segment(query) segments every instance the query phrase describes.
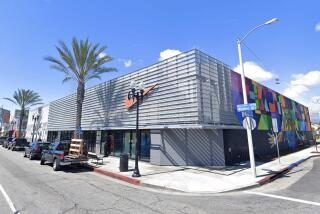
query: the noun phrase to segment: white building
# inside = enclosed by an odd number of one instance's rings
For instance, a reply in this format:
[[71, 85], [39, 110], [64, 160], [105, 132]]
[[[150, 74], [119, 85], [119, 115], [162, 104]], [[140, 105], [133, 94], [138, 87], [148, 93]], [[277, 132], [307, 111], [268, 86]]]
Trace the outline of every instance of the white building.
[[49, 105], [49, 104], [30, 110], [29, 109], [29, 113], [28, 120], [26, 133], [26, 137], [30, 142], [32, 139], [33, 134], [34, 136], [34, 140], [39, 139], [43, 139], [41, 140], [46, 141], [47, 139], [48, 130], [47, 129], [48, 125]]

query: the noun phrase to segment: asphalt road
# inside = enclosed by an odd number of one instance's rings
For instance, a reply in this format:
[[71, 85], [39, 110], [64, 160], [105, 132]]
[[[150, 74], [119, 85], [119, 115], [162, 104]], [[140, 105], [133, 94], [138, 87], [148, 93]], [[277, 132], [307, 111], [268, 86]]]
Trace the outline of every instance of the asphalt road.
[[[319, 194], [320, 190], [319, 175], [320, 159], [311, 159], [292, 171], [289, 175], [262, 187], [241, 192], [201, 196], [197, 195], [190, 195], [133, 187], [110, 179], [89, 171], [74, 169], [69, 169], [55, 173], [50, 166], [41, 166], [37, 160], [31, 161], [22, 157], [22, 153], [9, 151], [0, 146], [0, 183], [19, 213], [41, 214], [72, 213], [161, 213], [255, 213], [320, 213], [320, 201]], [[9, 205], [2, 194], [0, 194], [0, 214], [11, 213]], [[288, 197], [290, 198], [274, 198], [278, 196]], [[256, 195], [262, 193], [268, 195]], [[297, 199], [305, 201], [293, 201]]]

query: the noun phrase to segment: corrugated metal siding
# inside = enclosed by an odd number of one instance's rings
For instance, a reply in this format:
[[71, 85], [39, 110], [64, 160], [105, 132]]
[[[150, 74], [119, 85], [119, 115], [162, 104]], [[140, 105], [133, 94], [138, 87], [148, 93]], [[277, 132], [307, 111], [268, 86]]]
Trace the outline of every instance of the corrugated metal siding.
[[199, 110], [199, 123], [206, 124], [216, 124], [235, 125], [239, 125], [234, 112], [232, 103], [231, 84], [231, 72], [230, 67], [204, 53], [198, 51], [196, 52], [197, 72], [197, 78]]
[[[196, 69], [195, 54], [197, 50], [192, 50], [140, 70], [98, 85], [86, 90], [84, 103], [83, 103], [82, 126], [82, 130], [93, 130], [98, 128], [123, 127], [135, 127], [135, 123], [136, 113], [135, 109], [129, 110], [125, 109], [124, 104], [124, 98], [129, 90], [129, 85], [132, 80], [144, 81], [146, 88], [157, 83], [159, 84], [155, 90], [146, 97], [140, 108], [140, 127], [152, 125], [181, 124], [194, 124], [198, 123], [198, 113]], [[76, 101], [76, 95], [75, 94], [57, 100], [50, 103], [49, 121], [48, 130], [70, 130], [74, 129], [75, 123]]]
[[151, 130], [151, 158], [150, 162], [153, 164], [160, 165], [199, 166], [221, 166], [225, 165], [224, 150], [223, 137], [223, 133], [221, 129], [164, 129], [160, 130]]

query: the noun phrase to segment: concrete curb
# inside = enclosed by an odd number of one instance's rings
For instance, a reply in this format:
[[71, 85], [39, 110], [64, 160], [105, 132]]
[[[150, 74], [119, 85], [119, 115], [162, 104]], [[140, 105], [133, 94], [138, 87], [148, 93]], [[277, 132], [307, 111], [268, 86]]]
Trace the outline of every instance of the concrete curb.
[[[267, 176], [256, 183], [260, 184], [258, 185], [263, 185], [267, 183], [271, 182], [287, 173], [288, 172], [302, 163], [311, 158], [316, 157], [320, 157], [320, 155], [312, 155], [308, 157], [300, 160], [289, 165], [290, 166], [285, 167], [282, 169], [276, 172], [275, 174]], [[312, 151], [311, 153], [313, 153]]]

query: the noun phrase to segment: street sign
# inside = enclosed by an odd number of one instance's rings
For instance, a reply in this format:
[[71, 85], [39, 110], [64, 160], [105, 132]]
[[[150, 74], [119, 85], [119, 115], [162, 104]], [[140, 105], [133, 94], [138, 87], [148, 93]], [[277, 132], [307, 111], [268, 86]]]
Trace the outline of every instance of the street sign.
[[251, 111], [256, 110], [256, 103], [249, 103], [247, 104], [238, 104], [237, 107], [237, 111], [240, 112], [247, 111]]
[[252, 130], [256, 128], [256, 121], [251, 117], [245, 117], [243, 121], [243, 126], [245, 129], [249, 129]]
[[245, 117], [243, 118], [248, 117], [253, 117], [253, 111], [249, 110], [250, 111], [244, 111], [240, 113], [242, 113], [242, 117]]
[[276, 133], [280, 132], [279, 131], [278, 129], [277, 118], [272, 118], [272, 123], [273, 131]]

